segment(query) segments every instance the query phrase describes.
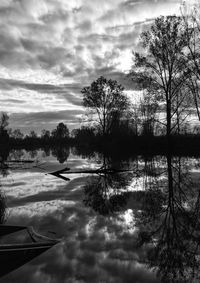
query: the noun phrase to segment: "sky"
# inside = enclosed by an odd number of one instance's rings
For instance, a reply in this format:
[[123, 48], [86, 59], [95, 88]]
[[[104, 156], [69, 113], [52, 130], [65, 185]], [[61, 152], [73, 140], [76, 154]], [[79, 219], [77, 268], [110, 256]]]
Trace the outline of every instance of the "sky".
[[85, 110], [82, 106], [82, 98], [81, 89], [102, 75], [108, 78], [115, 79], [124, 86], [127, 92], [132, 92], [132, 86], [126, 75], [132, 64], [132, 51], [139, 51], [139, 35], [150, 26], [155, 18], [161, 15], [177, 14], [180, 10], [180, 0], [64, 0], [0, 0], [0, 110], [8, 113], [10, 117], [9, 128], [20, 128], [24, 134], [34, 130], [40, 133], [42, 129], [52, 130], [60, 122], [65, 122], [70, 130], [84, 125], [84, 116]]

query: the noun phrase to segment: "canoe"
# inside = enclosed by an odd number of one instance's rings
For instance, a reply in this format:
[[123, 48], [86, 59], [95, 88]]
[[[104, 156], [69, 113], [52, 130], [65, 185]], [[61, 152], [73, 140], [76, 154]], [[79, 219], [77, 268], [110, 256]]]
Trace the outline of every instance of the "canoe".
[[0, 246], [0, 260], [1, 264], [0, 273], [0, 277], [1, 277], [20, 267], [39, 255], [51, 248], [52, 246], [56, 244], [51, 242], [49, 243], [45, 242], [47, 243], [38, 243], [24, 244], [6, 245]]
[[17, 232], [23, 230], [27, 229], [27, 227], [26, 226], [22, 226], [6, 225], [0, 224], [0, 237], [5, 236], [9, 234]]
[[32, 227], [16, 226], [4, 225], [0, 225], [0, 235], [7, 235], [18, 231], [27, 229], [27, 233], [28, 232], [33, 242], [29, 243], [25, 243], [15, 244], [17, 243], [9, 244], [4, 244], [0, 245], [0, 277], [5, 275], [18, 268], [31, 260], [49, 249], [59, 242], [59, 240], [55, 240], [39, 234], [34, 231]]

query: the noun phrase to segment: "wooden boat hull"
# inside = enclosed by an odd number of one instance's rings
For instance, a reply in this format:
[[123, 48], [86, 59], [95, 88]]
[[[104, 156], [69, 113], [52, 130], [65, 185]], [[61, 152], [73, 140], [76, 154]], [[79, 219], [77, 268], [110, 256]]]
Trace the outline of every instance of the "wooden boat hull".
[[39, 255], [46, 251], [59, 242], [59, 241], [50, 238], [39, 234], [34, 231], [32, 227], [19, 226], [7, 225], [0, 225], [0, 236], [5, 236], [18, 231], [23, 230], [27, 230], [28, 233], [33, 242], [29, 243], [15, 244], [4, 244], [0, 245], [0, 277], [1, 277], [23, 265]]
[[23, 265], [31, 260], [49, 249], [57, 243], [55, 242], [56, 243], [49, 242], [51, 243], [34, 243], [26, 244], [8, 245], [4, 245], [0, 246], [0, 260], [1, 264], [0, 273], [0, 277], [1, 277], [7, 274]]
[[26, 226], [22, 226], [8, 225], [0, 224], [0, 237], [6, 236], [6, 235], [17, 232], [23, 230], [27, 229], [27, 227]]

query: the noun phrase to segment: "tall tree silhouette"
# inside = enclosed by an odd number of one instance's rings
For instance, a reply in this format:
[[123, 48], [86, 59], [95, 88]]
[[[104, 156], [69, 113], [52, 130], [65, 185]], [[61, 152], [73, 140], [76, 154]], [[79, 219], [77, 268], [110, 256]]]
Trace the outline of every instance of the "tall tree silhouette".
[[200, 122], [200, 112], [199, 108], [200, 98], [199, 84], [200, 78], [200, 22], [199, 18], [200, 14], [200, 6], [197, 0], [196, 2], [191, 8], [184, 2], [182, 6], [182, 14], [183, 24], [186, 31], [186, 37], [188, 57], [189, 61], [186, 67], [186, 68], [190, 70], [190, 76], [188, 82], [188, 89], [189, 91], [192, 95], [193, 101], [196, 108], [197, 114], [197, 116]]
[[[190, 74], [190, 70], [185, 68], [187, 64], [187, 58], [184, 53], [187, 44], [186, 41], [186, 31], [182, 23], [181, 17], [172, 16], [162, 17], [157, 18], [149, 30], [142, 33], [141, 38], [141, 43], [146, 52], [142, 53], [135, 53], [135, 63], [132, 72], [133, 79], [137, 81], [142, 87], [146, 89], [149, 94], [157, 92], [161, 101], [165, 103], [166, 123], [166, 133], [169, 138], [172, 132], [177, 126], [177, 122], [174, 123], [177, 112], [183, 105], [187, 98], [187, 92], [181, 90], [185, 84], [186, 80]], [[178, 120], [179, 126], [182, 121]]]
[[9, 122], [9, 115], [8, 117], [7, 113], [3, 112], [2, 114], [1, 112], [0, 121], [0, 143], [7, 143], [9, 139], [9, 136], [7, 131], [7, 127], [9, 123], [8, 120]]
[[91, 113], [97, 116], [96, 122], [97, 121], [100, 132], [104, 135], [109, 134], [112, 128], [115, 119], [115, 124], [117, 118], [118, 122], [124, 111], [128, 108], [129, 104], [128, 98], [123, 92], [124, 88], [114, 80], [109, 79], [109, 80], [101, 76], [89, 86], [82, 89], [83, 97], [83, 105], [91, 110]]
[[0, 224], [3, 224], [6, 220], [6, 208], [5, 197], [1, 191], [0, 192]]
[[56, 139], [61, 139], [68, 138], [69, 136], [69, 131], [68, 127], [65, 124], [61, 122], [61, 123], [58, 124], [56, 128], [56, 130], [55, 128], [52, 132], [52, 137]]

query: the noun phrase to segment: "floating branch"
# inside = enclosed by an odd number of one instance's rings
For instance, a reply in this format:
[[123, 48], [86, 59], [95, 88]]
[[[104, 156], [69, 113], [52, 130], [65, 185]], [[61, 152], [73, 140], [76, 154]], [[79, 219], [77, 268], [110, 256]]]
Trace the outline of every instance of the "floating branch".
[[66, 171], [70, 170], [70, 168], [66, 168], [53, 172], [47, 174], [49, 174], [61, 179], [66, 180], [64, 181], [69, 181], [70, 179], [61, 175], [61, 174], [66, 173]]
[[128, 172], [132, 172], [134, 170], [125, 169], [117, 170], [119, 169], [109, 168], [102, 168], [101, 166], [101, 168], [94, 170], [82, 170], [70, 171], [70, 168], [66, 168], [56, 171], [47, 174], [50, 174], [68, 181], [70, 179], [63, 176], [60, 174], [112, 174]]

